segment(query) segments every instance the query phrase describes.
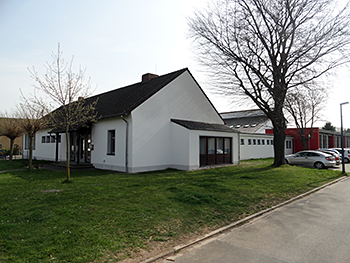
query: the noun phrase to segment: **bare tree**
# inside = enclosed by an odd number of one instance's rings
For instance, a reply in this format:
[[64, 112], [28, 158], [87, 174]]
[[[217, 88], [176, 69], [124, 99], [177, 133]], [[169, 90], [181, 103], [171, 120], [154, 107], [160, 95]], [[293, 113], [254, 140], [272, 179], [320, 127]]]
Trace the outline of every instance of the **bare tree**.
[[336, 67], [348, 62], [348, 50], [350, 42], [350, 26], [349, 4], [343, 8], [333, 0], [218, 0], [217, 4], [213, 4], [205, 10], [196, 12], [193, 17], [189, 19], [189, 37], [193, 40], [199, 60], [202, 64], [208, 67], [218, 82], [218, 90], [227, 95], [242, 95], [248, 98], [258, 106], [272, 121], [274, 134], [274, 165], [280, 165], [285, 163], [284, 148], [286, 121], [283, 111], [286, 97], [289, 92], [298, 92], [298, 88], [314, 81]]
[[[60, 44], [58, 44], [58, 49], [57, 54], [53, 53], [52, 55], [53, 63], [46, 63], [46, 73], [44, 76], [40, 77], [35, 68], [29, 69], [31, 75], [37, 83], [36, 88], [48, 96], [52, 102], [48, 107], [42, 99], [35, 98], [37, 104], [39, 104], [46, 113], [45, 118], [50, 128], [64, 131], [66, 138], [66, 157], [67, 181], [70, 181], [69, 134], [70, 130], [78, 128], [90, 122], [95, 122], [97, 115], [95, 108], [97, 101], [89, 101], [85, 99], [92, 94], [90, 79], [85, 80], [85, 70], [80, 69], [75, 73], [72, 68], [73, 58], [70, 63], [66, 63], [62, 57], [62, 53], [60, 50]], [[51, 110], [56, 108], [56, 110]]]
[[33, 170], [33, 165], [32, 161], [33, 157], [33, 146], [35, 134], [46, 126], [46, 122], [44, 118], [44, 111], [41, 106], [42, 104], [38, 105], [35, 101], [27, 99], [22, 95], [22, 101], [17, 107], [17, 114], [20, 121], [20, 124], [25, 133], [28, 135], [29, 141], [29, 165], [28, 163], [29, 170]]
[[2, 117], [0, 119], [0, 136], [5, 136], [10, 139], [10, 152], [8, 165], [12, 165], [14, 143], [15, 139], [21, 136], [22, 136], [23, 132], [22, 126], [20, 125], [20, 121], [16, 116], [14, 113], [10, 113], [6, 112], [2, 114], [1, 113]]
[[[298, 137], [297, 137], [302, 143], [304, 151], [307, 148], [307, 144], [311, 137], [313, 132], [313, 127], [315, 123], [321, 119], [321, 112], [323, 109], [327, 98], [327, 94], [326, 90], [322, 88], [316, 89], [310, 89], [306, 87], [303, 92], [301, 88], [296, 92], [291, 92], [287, 94], [285, 102], [285, 108], [288, 113], [293, 120], [295, 125], [296, 125]], [[307, 133], [308, 128], [311, 130]]]

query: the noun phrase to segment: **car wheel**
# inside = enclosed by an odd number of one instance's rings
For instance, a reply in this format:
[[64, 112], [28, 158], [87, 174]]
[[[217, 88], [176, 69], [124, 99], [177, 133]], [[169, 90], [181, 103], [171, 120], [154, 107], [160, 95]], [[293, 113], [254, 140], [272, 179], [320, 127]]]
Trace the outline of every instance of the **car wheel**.
[[344, 163], [349, 163], [349, 159], [348, 158], [344, 158]]
[[320, 162], [316, 162], [314, 165], [315, 168], [319, 169], [323, 169], [324, 168], [324, 164]]

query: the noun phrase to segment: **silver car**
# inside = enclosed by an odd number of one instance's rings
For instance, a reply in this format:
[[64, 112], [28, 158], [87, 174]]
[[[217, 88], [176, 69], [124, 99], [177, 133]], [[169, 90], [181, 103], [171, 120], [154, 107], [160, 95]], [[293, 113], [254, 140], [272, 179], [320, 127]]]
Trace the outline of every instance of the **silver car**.
[[319, 151], [324, 152], [324, 153], [333, 155], [335, 157], [336, 165], [340, 165], [341, 161], [341, 156], [338, 151], [331, 149], [320, 149], [316, 150]]
[[325, 153], [318, 151], [310, 150], [306, 150], [297, 153], [285, 156], [286, 163], [289, 164], [295, 164], [308, 166], [312, 166], [318, 169], [322, 169], [326, 167], [334, 167], [336, 164], [335, 157], [330, 154]]
[[[350, 149], [348, 148], [344, 148], [344, 163], [349, 163], [350, 161]], [[342, 148], [330, 148], [336, 150], [340, 153], [341, 156], [343, 156], [342, 152]]]

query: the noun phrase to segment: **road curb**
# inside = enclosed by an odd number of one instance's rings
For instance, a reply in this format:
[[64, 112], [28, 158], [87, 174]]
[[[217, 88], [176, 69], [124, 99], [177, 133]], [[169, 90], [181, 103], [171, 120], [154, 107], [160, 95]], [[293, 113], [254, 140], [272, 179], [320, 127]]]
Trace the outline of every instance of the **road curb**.
[[290, 199], [277, 205], [267, 209], [261, 211], [230, 224], [213, 231], [206, 235], [189, 243], [177, 246], [173, 248], [173, 250], [160, 254], [153, 258], [148, 259], [142, 263], [150, 263], [178, 252], [184, 249], [194, 245], [205, 240], [213, 237], [236, 226], [258, 217], [290, 203], [309, 195], [319, 190], [348, 178], [346, 175], [342, 177], [328, 183], [313, 189], [307, 192]]

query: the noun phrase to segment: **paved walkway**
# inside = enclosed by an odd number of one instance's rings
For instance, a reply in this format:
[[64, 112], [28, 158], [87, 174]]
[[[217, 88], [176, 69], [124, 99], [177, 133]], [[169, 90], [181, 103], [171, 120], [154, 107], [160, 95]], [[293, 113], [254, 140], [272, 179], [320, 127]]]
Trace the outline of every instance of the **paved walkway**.
[[344, 263], [350, 263], [350, 177], [341, 181], [266, 214], [242, 226], [182, 251], [175, 255], [171, 255], [155, 262], [174, 263], [248, 263], [252, 262], [269, 263], [280, 263], [284, 262], [295, 263], [303, 262], [314, 263], [327, 263], [331, 262]]

